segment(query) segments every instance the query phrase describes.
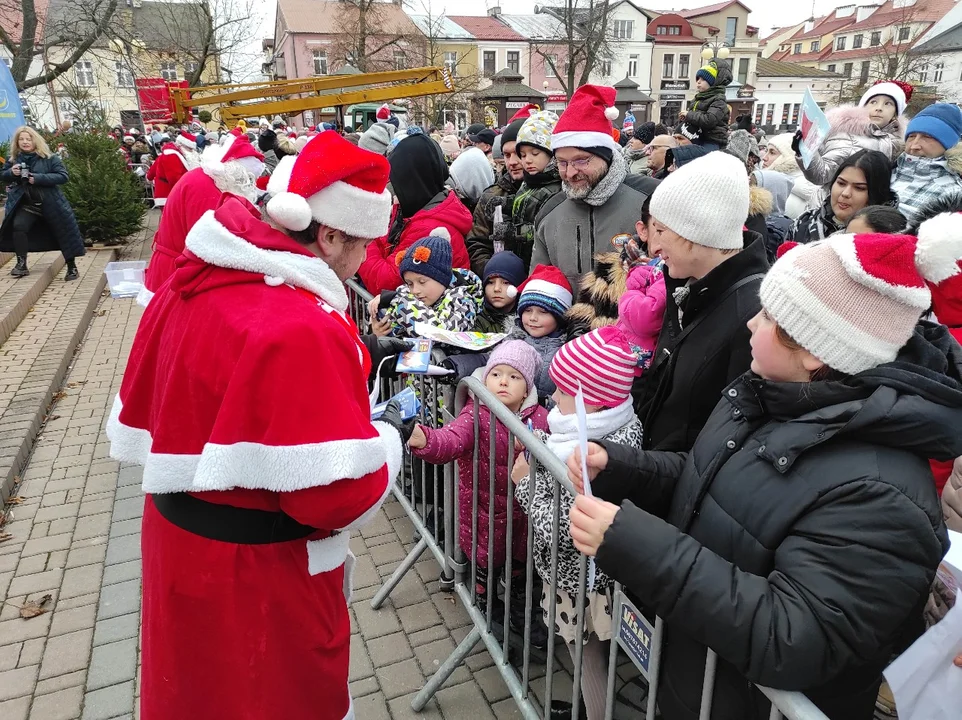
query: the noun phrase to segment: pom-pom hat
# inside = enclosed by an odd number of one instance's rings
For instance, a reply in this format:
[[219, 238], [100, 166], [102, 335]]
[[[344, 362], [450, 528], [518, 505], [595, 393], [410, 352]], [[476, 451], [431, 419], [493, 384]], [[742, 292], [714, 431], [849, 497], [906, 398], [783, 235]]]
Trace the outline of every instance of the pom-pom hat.
[[942, 214], [921, 224], [918, 236], [873, 234], [837, 235], [820, 242], [792, 247], [779, 258], [762, 282], [760, 294], [762, 305], [772, 318], [799, 344], [832, 369], [849, 374], [855, 374], [892, 361], [911, 336], [921, 314], [928, 310], [932, 301], [929, 284], [938, 284], [960, 273], [958, 260], [962, 255], [962, 215]]
[[879, 80], [864, 92], [859, 102], [859, 107], [864, 107], [871, 98], [882, 95], [889, 97], [896, 103], [898, 115], [904, 114], [907, 104], [911, 99], [913, 91], [913, 87], [907, 83], [895, 80]]
[[186, 131], [182, 131], [176, 138], [175, 143], [189, 149], [196, 149], [196, 136]]
[[428, 277], [447, 287], [451, 284], [452, 276], [452, 253], [450, 232], [445, 227], [439, 227], [431, 231], [431, 235], [417, 241], [405, 251], [398, 253], [398, 269], [402, 279], [408, 271]]
[[252, 144], [246, 136], [244, 138], [231, 144], [221, 159], [223, 163], [244, 158], [254, 158], [260, 161], [264, 161], [264, 155], [256, 148]]
[[566, 147], [574, 147], [584, 149], [599, 147], [607, 148], [613, 152], [621, 152], [621, 146], [613, 139], [611, 122], [618, 117], [619, 111], [614, 107], [616, 92], [613, 87], [588, 84], [579, 87], [572, 96], [570, 102], [556, 125], [551, 139], [553, 152]]
[[493, 350], [485, 366], [483, 380], [486, 381], [489, 374], [493, 368], [499, 365], [506, 365], [518, 371], [525, 380], [528, 394], [530, 394], [534, 386], [536, 377], [541, 367], [542, 361], [540, 355], [533, 347], [523, 340], [510, 340], [501, 343]]
[[596, 329], [565, 344], [556, 352], [549, 366], [549, 375], [559, 389], [569, 395], [576, 395], [580, 384], [586, 404], [610, 408], [619, 406], [628, 400], [630, 396], [638, 360], [623, 332], [614, 325]]
[[391, 112], [390, 107], [386, 104], [382, 104], [376, 112], [376, 118], [379, 122], [383, 122], [388, 120], [391, 116]]
[[518, 132], [517, 143], [518, 148], [525, 144], [540, 148], [550, 153], [552, 149], [552, 132], [559, 121], [558, 115], [551, 111], [538, 111], [533, 113], [524, 123]]
[[382, 237], [387, 233], [392, 207], [391, 194], [386, 190], [390, 169], [389, 163], [384, 157], [355, 146], [334, 132], [323, 132], [308, 143], [300, 154], [282, 158], [271, 176], [267, 189], [272, 196], [266, 207], [268, 215], [282, 227], [295, 231], [305, 230], [313, 220], [353, 236], [371, 239]]
[[518, 295], [518, 287], [527, 279], [527, 268], [521, 258], [511, 251], [501, 251], [493, 255], [484, 266], [482, 280], [485, 287], [491, 279], [497, 277], [502, 279], [509, 283], [506, 293], [508, 297], [512, 299]]
[[518, 313], [522, 314], [527, 307], [537, 306], [549, 312], [560, 320], [571, 306], [573, 297], [571, 287], [565, 275], [555, 266], [541, 264], [537, 266], [525, 282], [518, 287], [519, 296], [518, 305]]
[[718, 69], [717, 65], [713, 62], [710, 62], [699, 69], [696, 73], [696, 79], [700, 78], [705, 81], [708, 85], [713, 87], [717, 81]]

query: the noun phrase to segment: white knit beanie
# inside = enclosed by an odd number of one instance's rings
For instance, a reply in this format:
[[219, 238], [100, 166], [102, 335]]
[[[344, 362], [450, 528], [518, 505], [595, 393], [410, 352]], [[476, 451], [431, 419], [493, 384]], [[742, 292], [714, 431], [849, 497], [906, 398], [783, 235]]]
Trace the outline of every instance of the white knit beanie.
[[749, 212], [749, 181], [744, 164], [729, 154], [715, 151], [688, 163], [673, 172], [657, 186], [651, 198], [650, 209], [651, 216], [680, 236], [695, 244], [718, 249], [743, 249], [743, 228]]
[[760, 292], [761, 303], [772, 319], [798, 343], [830, 368], [848, 374], [855, 374], [895, 360], [898, 352], [910, 338], [920, 317], [931, 305], [930, 285], [936, 285], [960, 273], [958, 261], [962, 253], [962, 215], [946, 213], [929, 220], [920, 225], [918, 236], [874, 234], [836, 235], [824, 241], [792, 247], [780, 257], [763, 280]]

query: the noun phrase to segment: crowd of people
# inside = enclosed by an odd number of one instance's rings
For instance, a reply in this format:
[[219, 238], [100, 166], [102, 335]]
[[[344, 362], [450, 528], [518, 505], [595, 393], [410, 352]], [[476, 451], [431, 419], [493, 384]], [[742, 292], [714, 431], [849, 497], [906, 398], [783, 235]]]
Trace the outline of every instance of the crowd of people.
[[[765, 138], [744, 118], [733, 126], [723, 95], [732, 71], [716, 60], [697, 71], [697, 98], [674, 129], [632, 121], [616, 129], [615, 89], [587, 84], [576, 90], [562, 116], [529, 105], [501, 129], [408, 126], [386, 108], [362, 134], [327, 128], [302, 136], [263, 120], [255, 133], [237, 127], [191, 162], [198, 136], [161, 143], [153, 177], [165, 201], [147, 280], [152, 292], [108, 426], [114, 458], [145, 465], [142, 716], [354, 717], [347, 685], [351, 565], [346, 533], [372, 516], [391, 489], [405, 450], [429, 464], [461, 460], [458, 540], [475, 567], [477, 597], [495, 602], [508, 556], [518, 574], [527, 560], [526, 511], [531, 513], [538, 604], [525, 609], [522, 577], [511, 578], [513, 628], [530, 623], [532, 644], [542, 642], [549, 604], [557, 605], [557, 634], [575, 653], [579, 554], [594, 556], [598, 566], [584, 615], [582, 695], [588, 720], [604, 718], [613, 583], [666, 623], [658, 706], [667, 720], [697, 717], [708, 646], [719, 654], [713, 718], [765, 717], [767, 702], [751, 683], [804, 692], [832, 720], [870, 718], [883, 696], [881, 671], [937, 617], [924, 613], [932, 592], [945, 597], [939, 567], [948, 545], [947, 527], [962, 530], [962, 180], [956, 170], [962, 111], [937, 103], [904, 120], [912, 88], [892, 81], [870, 87], [856, 106], [829, 110], [831, 131], [808, 165], [801, 160], [798, 134]], [[451, 422], [438, 428], [403, 419], [396, 400], [372, 423], [368, 391], [382, 360], [406, 348], [417, 323], [505, 336], [490, 352], [453, 354], [445, 362], [453, 382], [471, 374], [536, 433], [568, 468], [576, 493], [555, 492], [549, 474], [531, 471], [522, 452], [509, 467], [508, 431], [484, 409], [476, 446], [470, 396]], [[356, 276], [370, 293], [369, 329], [352, 324], [343, 282]], [[579, 392], [585, 401], [591, 495], [582, 476], [575, 407]], [[472, 458], [478, 453], [484, 478], [474, 505]], [[555, 502], [566, 519], [552, 547]], [[478, 518], [479, 543], [472, 552], [472, 519]], [[556, 701], [552, 718], [573, 710]], [[261, 682], [237, 686], [238, 674]], [[508, 517], [516, 530], [507, 547]]]

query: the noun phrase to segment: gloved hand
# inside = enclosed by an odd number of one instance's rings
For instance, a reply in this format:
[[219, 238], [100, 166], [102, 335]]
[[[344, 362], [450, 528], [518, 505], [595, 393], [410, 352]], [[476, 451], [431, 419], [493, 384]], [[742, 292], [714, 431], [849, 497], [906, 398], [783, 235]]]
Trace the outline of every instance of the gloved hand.
[[495, 224], [492, 230], [491, 237], [492, 241], [499, 241], [507, 245], [510, 240], [514, 239], [515, 235], [515, 229], [513, 224], [509, 222], [503, 222]]
[[395, 356], [406, 351], [410, 350], [412, 346], [410, 340], [391, 337], [377, 337], [373, 347], [369, 347], [369, 351], [372, 359], [372, 365], [375, 370], [385, 358]]
[[797, 130], [795, 134], [792, 142], [791, 147], [794, 153], [797, 157], [801, 157], [800, 152], [800, 144], [802, 140], [802, 134], [801, 130]]
[[395, 428], [400, 435], [402, 444], [407, 445], [416, 425], [416, 417], [404, 422], [402, 418], [400, 405], [397, 400], [390, 400], [379, 420], [388, 424]]
[[454, 363], [450, 358], [446, 358], [440, 362], [439, 366], [452, 371], [450, 374], [439, 376], [436, 378], [439, 383], [446, 385], [456, 385], [460, 379], [457, 372], [457, 368]]
[[650, 286], [658, 274], [655, 267], [648, 265], [637, 265], [631, 269], [626, 282], [626, 290], [635, 290], [644, 291]]

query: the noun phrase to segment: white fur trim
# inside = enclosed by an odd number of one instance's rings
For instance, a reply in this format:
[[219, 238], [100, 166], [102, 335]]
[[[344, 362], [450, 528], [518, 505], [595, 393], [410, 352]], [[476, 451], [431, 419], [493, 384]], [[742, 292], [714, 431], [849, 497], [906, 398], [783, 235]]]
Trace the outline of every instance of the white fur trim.
[[188, 140], [182, 135], [178, 135], [174, 143], [181, 145], [190, 149], [196, 149], [196, 142]]
[[161, 151], [161, 154], [164, 155], [173, 156], [180, 160], [184, 167], [190, 170], [191, 168], [187, 160], [182, 153], [174, 149], [167, 148]]
[[322, 224], [342, 231], [350, 235], [370, 239], [380, 238], [387, 234], [393, 204], [390, 193], [386, 189], [379, 194], [369, 192], [343, 181], [337, 181], [306, 199], [314, 218]]
[[312, 210], [308, 203], [302, 196], [288, 192], [281, 192], [271, 197], [266, 206], [267, 211], [271, 218], [283, 227], [295, 231], [303, 231], [310, 225], [312, 218]]
[[871, 98], [880, 95], [886, 95], [892, 98], [896, 102], [898, 115], [904, 114], [906, 108], [907, 102], [905, 94], [901, 87], [892, 82], [883, 82], [869, 87], [864, 93], [859, 102], [859, 107], [864, 107]]
[[616, 107], [607, 107], [604, 112], [605, 117], [609, 120], [613, 121], [618, 118], [619, 112]]
[[916, 264], [923, 277], [930, 282], [938, 284], [960, 273], [959, 262], [962, 257], [962, 213], [942, 213], [920, 224], [918, 232], [918, 240], [915, 254]]
[[309, 290], [340, 312], [345, 312], [349, 303], [343, 284], [331, 269], [319, 258], [287, 252], [262, 249], [233, 234], [215, 218], [215, 213], [211, 210], [204, 214], [187, 235], [186, 247], [207, 263], [221, 267], [240, 270], [283, 278], [286, 283]]
[[354, 711], [353, 700], [349, 698], [350, 700], [350, 705], [348, 711], [348, 713], [344, 716], [343, 720], [355, 720], [355, 715]]
[[831, 247], [839, 257], [847, 273], [855, 280], [861, 284], [885, 296], [902, 303], [909, 305], [922, 311], [928, 309], [931, 304], [931, 293], [926, 286], [914, 288], [894, 285], [886, 282], [866, 272], [857, 256], [853, 235], [834, 236], [831, 240]]
[[551, 135], [552, 152], [556, 152], [559, 148], [572, 147], [584, 149], [592, 147], [605, 147], [610, 149], [614, 152], [622, 152], [621, 146], [615, 142], [611, 134], [591, 131], [565, 131]]
[[360, 516], [342, 529], [358, 529], [367, 524], [377, 512], [390, 493], [400, 470], [403, 459], [403, 448], [398, 431], [393, 426], [376, 420], [373, 424], [384, 444], [387, 455], [387, 465], [388, 475], [384, 490], [380, 498]]
[[561, 286], [545, 280], [535, 279], [527, 282], [525, 286], [524, 292], [536, 292], [556, 299], [570, 307], [573, 298], [572, 293]]
[[450, 243], [451, 241], [451, 235], [449, 231], [446, 227], [440, 226], [430, 231], [429, 235], [432, 236], [442, 238], [446, 240]]
[[154, 201], [154, 206], [155, 208], [159, 207], [163, 207], [166, 203], [167, 199], [165, 198], [155, 198]]
[[349, 548], [344, 564], [343, 587], [343, 595], [347, 604], [351, 603], [353, 596], [353, 580], [356, 563], [356, 557]]
[[296, 158], [296, 156], [286, 156], [280, 159], [275, 169], [271, 174], [268, 181], [267, 192], [272, 195], [276, 195], [287, 191]]
[[120, 461], [144, 466], [143, 490], [150, 493], [193, 492], [228, 490], [236, 487], [284, 492], [328, 485], [343, 479], [356, 479], [374, 472], [386, 464], [389, 476], [386, 486], [390, 486], [400, 467], [400, 443], [395, 430], [392, 445], [380, 428], [378, 438], [340, 440], [291, 446], [273, 446], [242, 442], [229, 445], [206, 443], [200, 455], [159, 453], [152, 452], [152, 438], [148, 430], [123, 425], [119, 418], [123, 404], [117, 395], [107, 423], [107, 435], [111, 442], [110, 456]]
[[308, 558], [308, 571], [311, 576], [332, 571], [344, 565], [349, 552], [349, 546], [350, 532], [338, 532], [330, 537], [318, 540], [310, 540], [306, 542]]

